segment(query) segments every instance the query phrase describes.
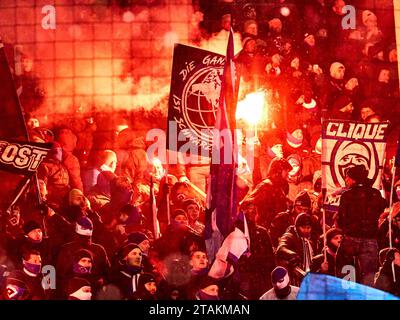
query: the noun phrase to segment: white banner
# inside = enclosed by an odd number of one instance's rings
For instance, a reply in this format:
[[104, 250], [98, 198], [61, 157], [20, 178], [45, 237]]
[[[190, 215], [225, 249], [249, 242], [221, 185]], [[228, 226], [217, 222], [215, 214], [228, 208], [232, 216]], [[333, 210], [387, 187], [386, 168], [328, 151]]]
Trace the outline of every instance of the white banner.
[[329, 211], [336, 212], [338, 208], [341, 193], [345, 190], [345, 174], [347, 169], [356, 165], [364, 165], [369, 172], [368, 178], [372, 180], [374, 188], [380, 189], [381, 185], [381, 178], [385, 155], [387, 132], [389, 126], [389, 122], [379, 123], [362, 123], [353, 121], [337, 120], [328, 120], [323, 123], [322, 136], [323, 140], [322, 165], [322, 188], [326, 190], [326, 194], [324, 200], [324, 208]]

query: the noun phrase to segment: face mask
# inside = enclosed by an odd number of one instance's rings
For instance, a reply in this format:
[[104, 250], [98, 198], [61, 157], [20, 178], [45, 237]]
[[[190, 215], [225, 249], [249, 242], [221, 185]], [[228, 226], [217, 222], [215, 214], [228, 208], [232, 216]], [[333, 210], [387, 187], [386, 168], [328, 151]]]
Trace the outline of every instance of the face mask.
[[39, 244], [43, 241], [41, 240], [34, 240], [28, 237], [28, 239], [31, 243], [35, 244]]
[[75, 292], [69, 295], [76, 298], [80, 300], [91, 300], [92, 294], [91, 292], [83, 292], [83, 287], [81, 288]]
[[90, 274], [91, 272], [91, 267], [84, 267], [79, 264], [80, 263], [75, 263], [73, 266], [73, 272], [77, 274]]
[[291, 288], [289, 284], [288, 286], [285, 287], [280, 289], [276, 287], [274, 287], [275, 292], [277, 296], [279, 299], [283, 299], [287, 297], [290, 293], [291, 292]]
[[219, 300], [218, 296], [216, 296], [210, 295], [200, 290], [198, 293], [198, 295], [201, 301], [202, 300]]
[[36, 264], [30, 263], [24, 260], [23, 261], [23, 267], [29, 272], [33, 274], [38, 275], [40, 273], [41, 269], [41, 264]]

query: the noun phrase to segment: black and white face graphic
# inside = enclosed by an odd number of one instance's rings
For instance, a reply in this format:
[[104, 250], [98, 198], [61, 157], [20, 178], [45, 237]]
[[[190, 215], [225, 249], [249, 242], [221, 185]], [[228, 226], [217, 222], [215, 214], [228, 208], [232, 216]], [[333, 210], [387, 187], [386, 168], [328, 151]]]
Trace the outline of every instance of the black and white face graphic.
[[375, 180], [379, 171], [379, 160], [375, 146], [371, 143], [366, 143], [354, 141], [345, 141], [347, 142], [338, 141], [333, 150], [331, 156], [331, 169], [333, 181], [337, 186], [345, 186], [345, 180], [346, 172], [348, 169], [357, 165], [364, 165], [369, 172], [368, 178]]

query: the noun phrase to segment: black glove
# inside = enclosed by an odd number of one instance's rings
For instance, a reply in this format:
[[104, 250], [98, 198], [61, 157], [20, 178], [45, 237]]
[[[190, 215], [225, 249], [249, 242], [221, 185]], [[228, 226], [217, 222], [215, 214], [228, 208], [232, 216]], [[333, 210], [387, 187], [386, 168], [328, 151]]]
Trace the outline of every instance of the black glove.
[[294, 268], [300, 265], [300, 259], [298, 255], [294, 255], [289, 259], [288, 263], [289, 261], [289, 266], [292, 268]]

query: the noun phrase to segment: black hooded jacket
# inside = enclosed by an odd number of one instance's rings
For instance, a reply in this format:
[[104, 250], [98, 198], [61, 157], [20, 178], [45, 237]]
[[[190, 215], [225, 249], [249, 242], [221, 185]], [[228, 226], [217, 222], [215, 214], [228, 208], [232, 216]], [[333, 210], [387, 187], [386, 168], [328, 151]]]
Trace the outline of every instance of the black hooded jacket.
[[369, 239], [376, 239], [378, 234], [378, 220], [386, 206], [386, 201], [377, 189], [371, 187], [367, 184], [358, 184], [345, 191], [341, 196], [338, 214], [338, 227], [342, 229], [345, 235], [355, 237]]

